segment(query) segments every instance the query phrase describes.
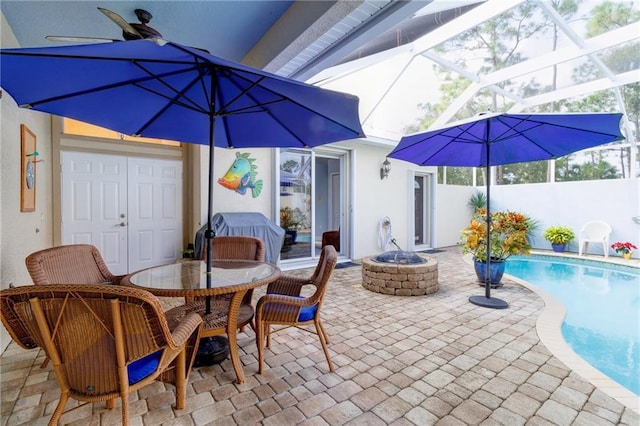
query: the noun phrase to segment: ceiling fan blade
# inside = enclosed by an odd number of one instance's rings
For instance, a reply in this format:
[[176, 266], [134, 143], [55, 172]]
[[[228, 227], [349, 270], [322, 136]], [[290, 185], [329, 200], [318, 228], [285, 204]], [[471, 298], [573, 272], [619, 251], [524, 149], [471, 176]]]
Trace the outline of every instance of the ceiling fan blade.
[[144, 38], [136, 29], [123, 18], [118, 14], [107, 9], [106, 8], [98, 7], [98, 10], [122, 28], [124, 32], [128, 34], [134, 38], [140, 38], [140, 39]]
[[91, 37], [64, 36], [46, 36], [45, 38], [50, 41], [64, 42], [85, 43], [103, 43], [120, 41], [121, 40], [107, 38]]

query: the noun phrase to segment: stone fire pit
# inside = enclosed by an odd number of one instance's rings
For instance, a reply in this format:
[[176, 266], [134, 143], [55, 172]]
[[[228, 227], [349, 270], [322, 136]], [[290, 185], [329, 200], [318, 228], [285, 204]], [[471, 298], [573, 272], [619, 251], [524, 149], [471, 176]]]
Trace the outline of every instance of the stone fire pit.
[[437, 261], [417, 253], [415, 254], [419, 256], [426, 262], [414, 264], [382, 263], [376, 260], [372, 257], [362, 259], [362, 286], [368, 290], [378, 293], [401, 296], [417, 296], [431, 294], [438, 291], [438, 270]]

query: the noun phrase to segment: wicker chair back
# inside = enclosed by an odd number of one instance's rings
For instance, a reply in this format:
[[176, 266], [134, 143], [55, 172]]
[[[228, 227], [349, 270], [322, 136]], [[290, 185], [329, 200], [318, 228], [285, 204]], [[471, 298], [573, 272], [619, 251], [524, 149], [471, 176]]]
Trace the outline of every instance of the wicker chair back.
[[76, 244], [72, 245], [66, 245], [49, 248], [32, 253], [25, 260], [25, 264], [34, 284], [38, 285], [53, 284], [118, 284], [123, 275], [115, 275], [110, 272], [98, 249], [94, 245], [84, 244]]
[[[176, 385], [176, 408], [185, 408], [186, 385], [199, 340], [202, 320], [197, 314], [188, 315], [171, 333], [168, 326], [159, 300], [148, 291], [121, 286], [84, 284], [48, 284], [13, 288], [0, 291], [0, 310], [2, 321], [14, 340], [24, 347], [41, 346], [51, 361], [61, 392], [60, 399], [49, 424], [57, 424], [69, 398], [89, 403], [106, 401], [109, 408], [114, 408], [116, 398], [122, 398], [122, 424], [128, 424], [128, 395], [158, 379]], [[18, 321], [29, 334], [25, 336], [15, 330], [14, 326]]]

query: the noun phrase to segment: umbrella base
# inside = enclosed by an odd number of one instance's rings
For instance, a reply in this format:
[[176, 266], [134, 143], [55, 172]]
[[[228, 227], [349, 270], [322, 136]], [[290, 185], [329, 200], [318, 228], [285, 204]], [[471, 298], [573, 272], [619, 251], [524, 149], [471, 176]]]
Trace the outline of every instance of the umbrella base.
[[229, 354], [228, 339], [224, 336], [215, 336], [211, 337], [205, 337], [201, 339], [194, 362], [193, 367], [196, 368], [204, 366], [210, 366], [214, 364], [219, 364], [226, 360]]
[[480, 296], [469, 296], [469, 301], [474, 304], [480, 306], [495, 309], [505, 309], [509, 306], [508, 303], [500, 299], [492, 297]]

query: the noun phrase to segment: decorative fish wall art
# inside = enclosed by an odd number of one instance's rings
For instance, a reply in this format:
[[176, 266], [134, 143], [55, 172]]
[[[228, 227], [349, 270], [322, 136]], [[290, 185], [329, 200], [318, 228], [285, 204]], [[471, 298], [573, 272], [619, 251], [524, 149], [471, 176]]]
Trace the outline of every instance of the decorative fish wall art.
[[219, 184], [226, 188], [237, 192], [242, 195], [246, 194], [247, 189], [251, 189], [252, 197], [255, 198], [259, 196], [263, 187], [263, 180], [256, 180], [257, 172], [257, 166], [254, 164], [255, 158], [250, 158], [250, 153], [241, 153], [237, 152], [235, 160], [224, 176], [218, 179]]

